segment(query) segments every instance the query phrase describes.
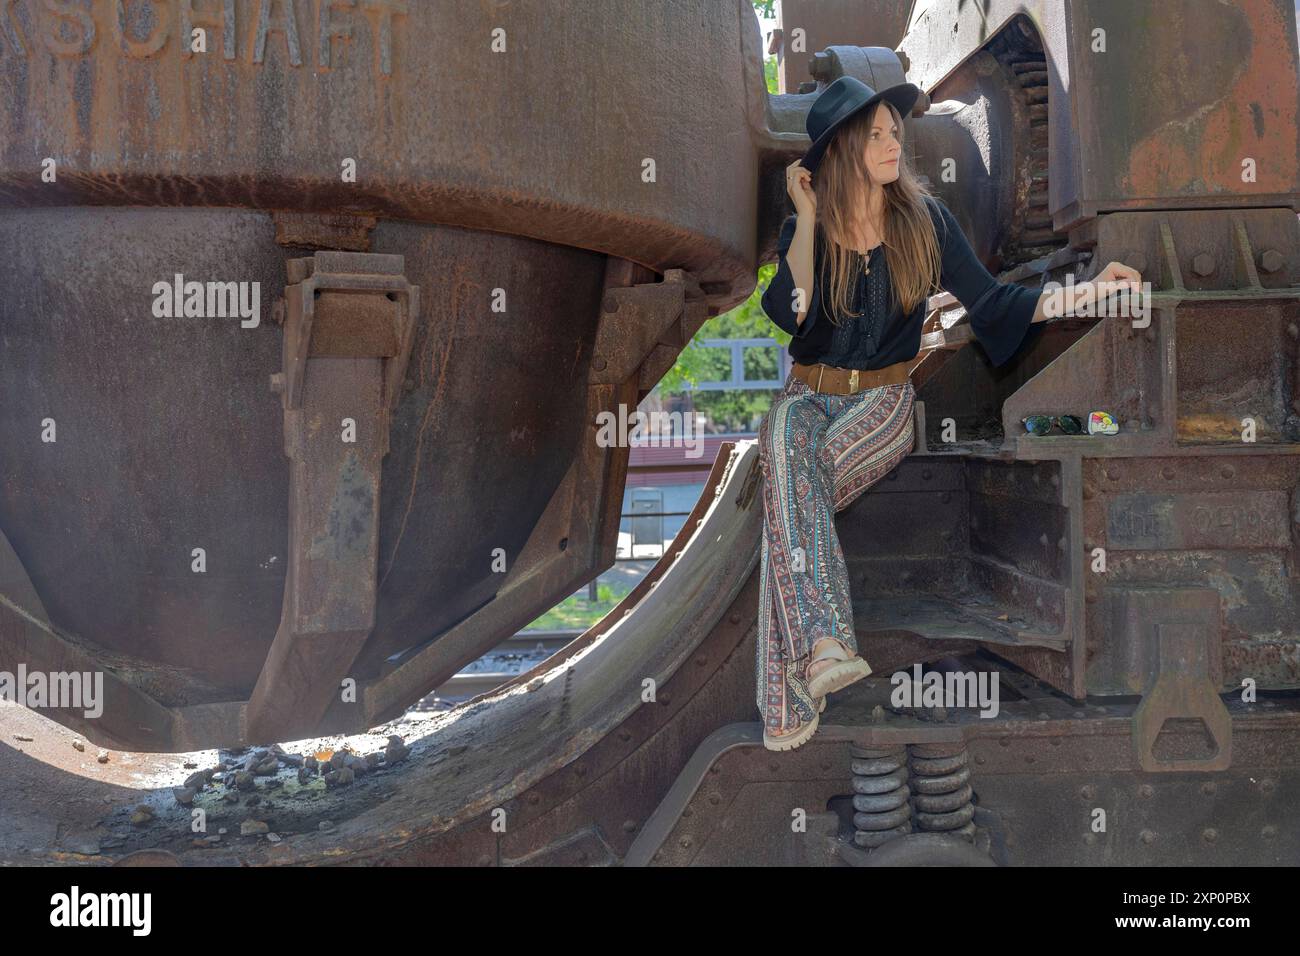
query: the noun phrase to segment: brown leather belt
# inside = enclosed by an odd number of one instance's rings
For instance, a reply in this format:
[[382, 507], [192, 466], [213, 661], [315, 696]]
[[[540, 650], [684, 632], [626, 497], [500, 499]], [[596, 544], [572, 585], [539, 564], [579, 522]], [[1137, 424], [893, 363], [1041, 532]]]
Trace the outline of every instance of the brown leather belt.
[[916, 360], [912, 358], [880, 369], [870, 370], [847, 369], [823, 364], [807, 365], [797, 362], [793, 363], [793, 374], [815, 391], [823, 394], [846, 395], [855, 394], [866, 389], [910, 382], [910, 371]]

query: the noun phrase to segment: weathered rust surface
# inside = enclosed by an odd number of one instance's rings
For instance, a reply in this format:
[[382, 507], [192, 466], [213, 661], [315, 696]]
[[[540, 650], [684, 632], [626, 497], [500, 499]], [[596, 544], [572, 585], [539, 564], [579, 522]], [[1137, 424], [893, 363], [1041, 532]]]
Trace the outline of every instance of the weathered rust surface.
[[[82, 208], [75, 210], [9, 210], [0, 216], [0, 244], [15, 267], [0, 314], [7, 340], [0, 435], [5, 449], [0, 521], [56, 628], [99, 655], [140, 691], [175, 711], [247, 700], [275, 632], [284, 590], [289, 490], [281, 414], [267, 384], [281, 367], [281, 331], [269, 320], [270, 304], [286, 287], [286, 251], [276, 245], [270, 216], [252, 211]], [[375, 630], [354, 675], [362, 683], [373, 680], [383, 659], [426, 642], [493, 598], [502, 577], [492, 572], [492, 548], [503, 548], [511, 568], [586, 439], [589, 393], [584, 377], [592, 355], [605, 259], [593, 253], [492, 234], [385, 221], [372, 234], [373, 253], [405, 255], [407, 280], [424, 292], [408, 366], [393, 410], [379, 513], [379, 575]], [[178, 272], [197, 280], [228, 278], [262, 283], [262, 323], [244, 330], [237, 319], [160, 319], [150, 314], [150, 284]], [[599, 561], [596, 544], [575, 534], [567, 557], [576, 589]], [[511, 290], [511, 319], [475, 326], [488, 312], [487, 288]], [[468, 487], [485, 495], [486, 511], [449, 506]], [[236, 719], [206, 743], [235, 743], [241, 733]], [[618, 510], [615, 500], [587, 494], [580, 507]], [[191, 572], [191, 550], [206, 548], [207, 574]], [[58, 422], [58, 442], [41, 443], [41, 420]], [[479, 634], [469, 659], [498, 637]], [[627, 450], [591, 448], [597, 462]], [[193, 746], [193, 737], [177, 730], [175, 746]], [[479, 392], [485, 380], [502, 382], [493, 393]], [[549, 593], [534, 601], [544, 611]]]
[[[908, 31], [899, 48], [910, 63], [909, 79], [926, 89], [942, 84], [946, 76], [1004, 30], [1032, 31], [1045, 52], [1050, 152], [1050, 210], [1055, 229], [1066, 229], [1102, 212], [1118, 209], [1205, 207], [1230, 208], [1280, 206], [1300, 210], [1300, 105], [1295, 92], [1300, 87], [1294, 6], [1286, 0], [1255, 0], [1225, 5], [1206, 0], [1165, 6], [1106, 0], [1061, 3], [1050, 0], [996, 0], [976, 5], [932, 0], [915, 5]], [[1094, 52], [1097, 29], [1105, 30], [1106, 52]], [[1243, 181], [1243, 160], [1254, 159], [1254, 179]], [[973, 198], [972, 191], [958, 187], [953, 195]]]
[[[587, 3], [540, 5], [382, 0], [318, 3], [305, 0], [152, 0], [58, 3], [16, 0], [0, 16], [0, 101], [9, 105], [0, 119], [0, 202], [9, 205], [195, 205], [364, 214], [524, 236], [636, 260], [657, 271], [684, 267], [729, 304], [752, 289], [754, 165], [741, 160], [761, 124], [761, 39], [749, 0]], [[715, 77], [709, 98], [685, 97], [658, 80], [667, 63], [678, 76]], [[702, 143], [728, 144], [732, 159], [701, 164], [696, 153]], [[195, 26], [207, 30], [207, 53], [193, 53], [182, 40]], [[58, 161], [56, 183], [40, 181], [45, 156]], [[505, 51], [492, 49], [495, 29], [505, 30]], [[647, 158], [656, 164], [653, 182], [641, 178]], [[344, 181], [346, 160], [355, 160], [356, 178]]]

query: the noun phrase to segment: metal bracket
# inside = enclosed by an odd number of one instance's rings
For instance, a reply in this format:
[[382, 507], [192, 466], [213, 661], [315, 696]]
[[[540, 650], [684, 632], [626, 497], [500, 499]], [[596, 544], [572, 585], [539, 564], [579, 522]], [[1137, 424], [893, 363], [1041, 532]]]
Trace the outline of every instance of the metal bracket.
[[[1231, 718], [1218, 693], [1220, 681], [1220, 595], [1213, 589], [1132, 588], [1113, 597], [1121, 603], [1121, 617], [1127, 629], [1127, 637], [1136, 654], [1145, 659], [1145, 691], [1132, 719], [1133, 748], [1140, 764], [1145, 771], [1207, 771], [1227, 769], [1231, 764], [1232, 741]], [[1169, 719], [1200, 719], [1214, 741], [1214, 751], [1205, 758], [1160, 759], [1154, 753], [1154, 744]]]
[[272, 389], [283, 396], [285, 451], [290, 460], [290, 539], [281, 622], [246, 709], [246, 739], [256, 742], [289, 739], [310, 733], [338, 694], [340, 684], [373, 629], [377, 586], [379, 508], [382, 461], [388, 450], [390, 414], [398, 402], [412, 344], [419, 289], [405, 281], [402, 256], [323, 252], [288, 262], [282, 372], [272, 376]]
[[605, 291], [588, 384], [620, 384], [639, 371], [640, 388], [650, 389], [673, 364], [680, 352], [707, 318], [707, 301], [697, 282], [691, 274], [679, 269], [665, 271], [663, 281], [623, 287], [611, 286]]

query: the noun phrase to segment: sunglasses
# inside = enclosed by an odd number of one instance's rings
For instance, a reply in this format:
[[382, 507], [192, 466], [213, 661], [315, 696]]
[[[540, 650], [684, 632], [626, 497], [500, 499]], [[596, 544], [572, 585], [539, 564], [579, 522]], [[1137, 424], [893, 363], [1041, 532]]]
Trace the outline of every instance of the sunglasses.
[[1056, 425], [1063, 433], [1075, 435], [1084, 433], [1084, 422], [1080, 417], [1072, 415], [1051, 416], [1045, 415], [1035, 415], [1021, 419], [1028, 433], [1041, 436], [1049, 434]]

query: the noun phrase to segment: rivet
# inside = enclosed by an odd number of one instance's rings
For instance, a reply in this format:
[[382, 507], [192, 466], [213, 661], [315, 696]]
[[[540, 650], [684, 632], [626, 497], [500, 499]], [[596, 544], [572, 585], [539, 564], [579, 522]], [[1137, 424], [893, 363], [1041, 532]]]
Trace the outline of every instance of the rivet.
[[1220, 475], [1224, 478], [1232, 478], [1235, 473], [1235, 469], [1229, 465], [1225, 465], [1220, 470]]
[[1192, 264], [1192, 272], [1199, 276], [1204, 277], [1209, 276], [1215, 270], [1215, 260], [1213, 256], [1208, 253], [1200, 253], [1193, 257]]
[[637, 828], [637, 824], [635, 820], [630, 819], [623, 822], [623, 829], [625, 833], [633, 833]]
[[710, 794], [708, 799], [711, 804], [716, 805], [721, 802], [721, 795], [715, 792]]
[[1161, 476], [1167, 480], [1172, 480], [1175, 476], [1176, 472], [1174, 468], [1170, 466], [1166, 466], [1161, 469]]
[[1217, 788], [1214, 782], [1204, 782], [1201, 787], [1201, 791], [1203, 795], [1213, 795], [1216, 791]]
[[1217, 841], [1218, 835], [1217, 831], [1213, 828], [1205, 828], [1201, 834], [1201, 838], [1207, 843], [1213, 844]]
[[691, 837], [684, 837], [679, 840], [679, 846], [683, 849], [689, 849], [692, 844]]
[[1143, 830], [1140, 835], [1140, 837], [1143, 843], [1149, 845], [1156, 839], [1156, 835], [1153, 831], [1147, 830]]
[[1144, 784], [1138, 787], [1138, 795], [1144, 798], [1148, 798], [1152, 796], [1154, 792], [1154, 788], [1148, 784]]

